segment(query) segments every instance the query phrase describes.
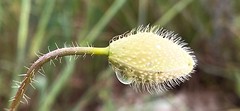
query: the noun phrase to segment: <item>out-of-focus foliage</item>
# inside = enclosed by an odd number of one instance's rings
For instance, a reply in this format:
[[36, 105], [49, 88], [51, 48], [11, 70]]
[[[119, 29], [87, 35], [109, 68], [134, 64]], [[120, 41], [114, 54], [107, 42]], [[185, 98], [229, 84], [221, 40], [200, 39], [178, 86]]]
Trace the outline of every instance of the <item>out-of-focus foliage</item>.
[[101, 56], [88, 56], [85, 58], [81, 57], [76, 60], [67, 58], [62, 60], [62, 64], [55, 60], [56, 67], [48, 64], [44, 66], [46, 78], [40, 75], [35, 78], [40, 82], [35, 84], [36, 91], [29, 87], [27, 94], [31, 99], [28, 104], [21, 104], [18, 111], [76, 111], [83, 110], [90, 111], [94, 110], [109, 111], [117, 110], [138, 111], [147, 111], [151, 110], [156, 111], [162, 110], [167, 111], [173, 110], [184, 111], [199, 111], [240, 110], [240, 22], [240, 1], [236, 0], [114, 0], [20, 0], [0, 0], [0, 111], [7, 107], [9, 103], [8, 100], [16, 92], [11, 88], [13, 79], [18, 80], [22, 80], [17, 75], [24, 73], [27, 70], [22, 66], [27, 66], [37, 59], [36, 52], [48, 53], [48, 46], [51, 51], [56, 49], [55, 42], [59, 47], [63, 47], [65, 43], [70, 46], [71, 44], [76, 42], [82, 45], [107, 46], [109, 41], [113, 36], [121, 34], [140, 25], [160, 25], [170, 30], [177, 32], [189, 45], [195, 51], [198, 61], [198, 67], [190, 80], [175, 89], [159, 95], [153, 95], [137, 93], [132, 90], [131, 87], [126, 87], [117, 80], [112, 71], [108, 66], [107, 57]]

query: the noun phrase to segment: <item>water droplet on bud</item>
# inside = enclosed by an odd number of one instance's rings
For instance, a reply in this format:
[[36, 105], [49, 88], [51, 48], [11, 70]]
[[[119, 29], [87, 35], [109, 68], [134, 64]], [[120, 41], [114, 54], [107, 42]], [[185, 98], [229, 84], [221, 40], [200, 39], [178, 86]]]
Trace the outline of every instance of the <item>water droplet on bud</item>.
[[128, 85], [132, 83], [134, 81], [132, 79], [125, 76], [118, 70], [115, 70], [116, 75], [118, 80], [122, 83]]

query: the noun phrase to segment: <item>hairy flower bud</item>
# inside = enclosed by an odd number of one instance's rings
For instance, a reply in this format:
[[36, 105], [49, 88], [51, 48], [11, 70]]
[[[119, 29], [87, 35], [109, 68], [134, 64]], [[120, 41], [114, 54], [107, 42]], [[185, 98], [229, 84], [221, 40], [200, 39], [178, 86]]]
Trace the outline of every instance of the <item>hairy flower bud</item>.
[[134, 87], [138, 90], [142, 91], [147, 91], [151, 93], [155, 92], [159, 92], [170, 89], [188, 79], [193, 70], [196, 65], [196, 60], [192, 50], [188, 47], [186, 47], [186, 43], [181, 40], [182, 39], [172, 32], [164, 29], [160, 29], [156, 26], [152, 27], [146, 26], [148, 27], [140, 27], [127, 33], [115, 37], [110, 41], [109, 50], [109, 62], [112, 66], [114, 70], [119, 81], [124, 84], [129, 84]]

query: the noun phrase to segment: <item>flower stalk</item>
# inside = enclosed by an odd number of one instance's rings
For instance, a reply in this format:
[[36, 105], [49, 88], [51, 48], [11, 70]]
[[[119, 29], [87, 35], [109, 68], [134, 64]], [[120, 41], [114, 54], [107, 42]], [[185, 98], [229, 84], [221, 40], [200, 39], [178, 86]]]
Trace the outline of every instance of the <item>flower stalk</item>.
[[22, 82], [16, 82], [16, 86], [18, 89], [16, 95], [11, 99], [12, 103], [11, 103], [9, 111], [16, 111], [17, 108], [22, 99], [23, 98], [27, 103], [28, 98], [25, 93], [27, 88], [27, 86], [31, 85], [33, 88], [32, 83], [32, 82], [36, 81], [34, 79], [35, 74], [39, 72], [40, 73], [39, 71], [45, 63], [55, 59], [58, 59], [64, 56], [77, 55], [83, 55], [87, 54], [96, 55], [108, 55], [108, 47], [103, 48], [89, 47], [69, 47], [67, 48], [63, 48], [57, 49], [46, 54], [40, 57], [39, 58], [38, 60], [34, 62], [30, 68], [28, 68], [27, 73], [23, 75], [25, 76]]

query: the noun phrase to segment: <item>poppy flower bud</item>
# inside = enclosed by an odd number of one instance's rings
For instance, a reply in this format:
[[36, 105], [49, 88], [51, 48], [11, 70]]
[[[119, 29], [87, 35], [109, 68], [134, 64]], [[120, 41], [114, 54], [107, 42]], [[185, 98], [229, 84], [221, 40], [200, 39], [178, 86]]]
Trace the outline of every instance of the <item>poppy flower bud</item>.
[[109, 48], [109, 62], [114, 70], [119, 81], [124, 84], [129, 84], [139, 91], [147, 91], [151, 93], [157, 92], [161, 92], [172, 88], [188, 79], [193, 71], [196, 64], [196, 60], [192, 50], [186, 46], [187, 44], [181, 40], [182, 39], [172, 32], [164, 29], [160, 29], [156, 26], [152, 27], [146, 26], [148, 27], [140, 27], [127, 33], [115, 37], [110, 41]]

